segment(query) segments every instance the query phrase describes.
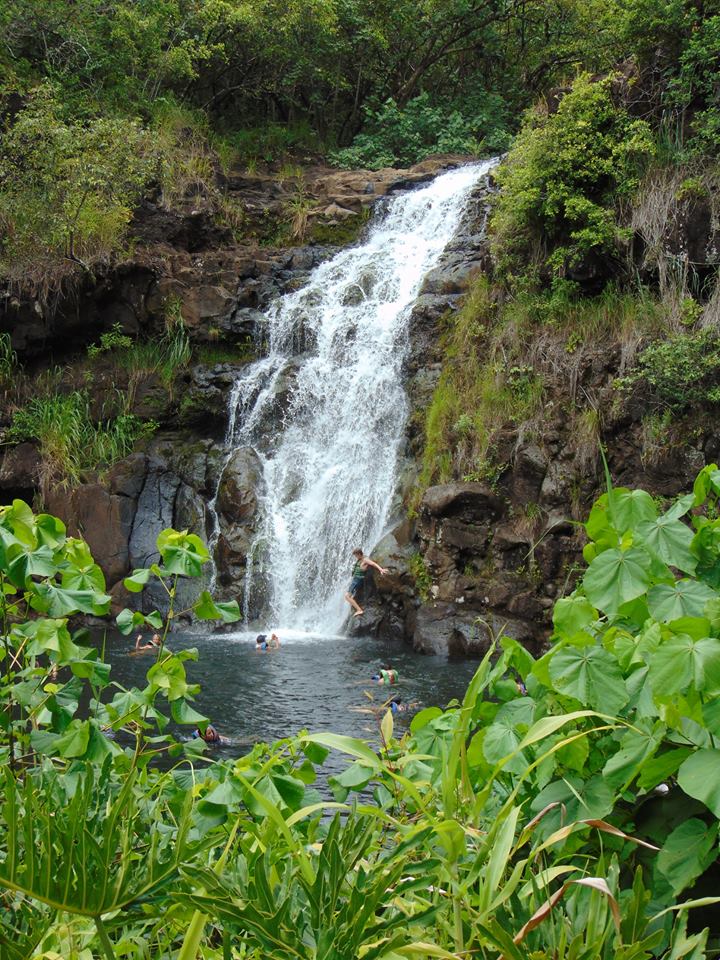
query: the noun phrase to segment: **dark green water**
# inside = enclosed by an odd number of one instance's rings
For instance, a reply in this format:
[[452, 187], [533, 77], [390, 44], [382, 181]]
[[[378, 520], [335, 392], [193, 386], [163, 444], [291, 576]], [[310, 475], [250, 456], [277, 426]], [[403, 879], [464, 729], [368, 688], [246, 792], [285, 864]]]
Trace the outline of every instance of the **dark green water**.
[[[477, 666], [477, 661], [449, 661], [445, 658], [421, 656], [399, 643], [386, 644], [370, 639], [327, 638], [302, 636], [293, 639], [281, 633], [282, 649], [264, 653], [255, 652], [254, 634], [233, 634], [185, 637], [176, 634], [169, 642], [170, 648], [197, 647], [200, 660], [186, 664], [190, 680], [201, 684], [202, 689], [195, 706], [210, 718], [221, 734], [233, 741], [231, 746], [220, 748], [218, 753], [230, 756], [243, 754], [257, 741], [271, 741], [293, 735], [304, 729], [314, 732], [329, 731], [371, 739], [376, 738], [377, 722], [371, 713], [360, 712], [371, 706], [365, 690], [372, 696], [378, 708], [392, 692], [414, 708], [395, 716], [398, 732], [407, 727], [415, 711], [430, 705], [443, 706], [453, 698], [461, 698]], [[128, 656], [132, 644], [129, 639], [117, 637], [108, 641], [107, 657], [112, 664], [112, 678], [127, 686], [142, 686], [155, 654]], [[373, 683], [370, 678], [383, 661], [391, 664], [400, 674], [399, 684], [390, 688]]]

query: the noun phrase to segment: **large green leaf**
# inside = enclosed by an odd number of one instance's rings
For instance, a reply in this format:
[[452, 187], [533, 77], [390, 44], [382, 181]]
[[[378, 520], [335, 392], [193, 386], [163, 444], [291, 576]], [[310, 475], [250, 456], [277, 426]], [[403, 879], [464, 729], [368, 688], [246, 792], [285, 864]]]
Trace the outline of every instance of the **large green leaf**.
[[[486, 729], [483, 744], [483, 753], [486, 760], [492, 764], [497, 764], [516, 750], [533, 721], [536, 703], [529, 697], [523, 697], [504, 704], [497, 714], [493, 723]], [[527, 761], [521, 753], [506, 763], [506, 769], [520, 773], [527, 767]]]
[[34, 586], [35, 595], [30, 602], [33, 608], [56, 618], [69, 616], [78, 612], [93, 614], [99, 616], [106, 614], [109, 610], [112, 597], [96, 590], [82, 590], [66, 589], [51, 582], [47, 581]]
[[697, 559], [690, 551], [690, 546], [694, 538], [694, 532], [682, 521], [666, 514], [652, 521], [644, 521], [638, 525], [637, 531], [641, 538], [645, 547], [655, 553], [668, 565], [682, 570], [687, 573], [694, 573], [697, 563]]
[[556, 601], [553, 611], [553, 623], [556, 633], [562, 637], [569, 639], [598, 619], [598, 612], [588, 600], [581, 595], [574, 595], [566, 598], [561, 598]]
[[184, 576], [197, 577], [202, 573], [202, 566], [209, 558], [209, 552], [199, 537], [186, 531], [179, 532], [171, 529], [166, 529], [158, 535], [157, 545], [165, 567], [168, 572]]
[[586, 595], [594, 606], [611, 615], [617, 612], [620, 606], [645, 593], [650, 585], [650, 556], [645, 550], [635, 547], [624, 552], [618, 549], [610, 549], [603, 552], [592, 561], [584, 577], [583, 584]]
[[656, 870], [671, 887], [675, 896], [680, 893], [705, 871], [715, 858], [715, 844], [719, 825], [714, 824], [710, 827], [698, 818], [690, 818], [682, 823], [671, 832], [657, 856]]
[[627, 731], [620, 742], [620, 748], [608, 759], [603, 770], [603, 775], [607, 783], [615, 788], [630, 782], [640, 771], [648, 759], [655, 753], [662, 741], [666, 729], [664, 724], [648, 722], [646, 719], [637, 722], [635, 728]]
[[193, 606], [193, 610], [198, 619], [205, 620], [222, 620], [223, 622], [230, 623], [238, 621], [241, 617], [241, 613], [237, 601], [219, 602], [214, 601], [209, 592], [206, 590], [201, 592], [200, 596]]
[[586, 782], [578, 776], [571, 776], [554, 781], [540, 791], [532, 800], [530, 810], [535, 814], [543, 810], [551, 804], [559, 804], [556, 808], [549, 811], [536, 829], [538, 836], [545, 839], [561, 826], [578, 820], [591, 819], [603, 819], [613, 808], [615, 793], [601, 775], [596, 775]]
[[550, 676], [557, 691], [573, 697], [582, 703], [604, 713], [617, 714], [629, 699], [623, 676], [617, 661], [608, 651], [599, 646], [563, 647], [551, 657], [549, 665]]
[[649, 660], [649, 678], [655, 696], [666, 698], [691, 688], [715, 694], [720, 693], [720, 639], [707, 637], [696, 640], [685, 634], [671, 636], [660, 644]]
[[702, 802], [714, 813], [716, 817], [720, 818], [720, 749], [700, 749], [685, 760], [680, 767], [678, 773], [678, 782], [681, 788], [690, 796]]
[[648, 604], [651, 615], [660, 622], [670, 622], [686, 616], [693, 617], [699, 617], [703, 615], [707, 602], [718, 598], [718, 594], [711, 587], [693, 580], [685, 578], [677, 581], [673, 584], [657, 584], [648, 591]]
[[104, 593], [106, 586], [105, 577], [100, 567], [95, 563], [83, 569], [70, 569], [63, 573], [62, 578], [62, 586], [67, 589], [71, 589], [84, 591], [89, 590], [94, 590]]
[[615, 528], [621, 534], [629, 530], [637, 530], [641, 523], [654, 520], [657, 516], [657, 508], [651, 495], [642, 489], [631, 490], [623, 488], [615, 488], [610, 495], [611, 499], [609, 506]]

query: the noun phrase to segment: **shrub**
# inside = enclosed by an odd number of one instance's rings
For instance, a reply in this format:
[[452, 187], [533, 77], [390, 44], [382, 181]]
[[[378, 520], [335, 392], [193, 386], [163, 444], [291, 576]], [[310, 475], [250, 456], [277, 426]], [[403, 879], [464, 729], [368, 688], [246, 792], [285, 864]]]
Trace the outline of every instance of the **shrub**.
[[408, 565], [409, 569], [414, 581], [416, 593], [424, 603], [431, 597], [432, 578], [421, 553], [413, 553], [409, 560]]
[[537, 109], [527, 120], [497, 178], [501, 188], [491, 222], [496, 260], [506, 273], [526, 273], [528, 263], [559, 276], [591, 255], [613, 255], [618, 249], [619, 233], [615, 213], [617, 202], [635, 192], [644, 164], [654, 151], [649, 124], [631, 118], [627, 111], [613, 102], [613, 78], [593, 82], [586, 74], [577, 80], [552, 115]]
[[11, 384], [15, 374], [17, 366], [17, 355], [12, 346], [12, 341], [10, 335], [6, 332], [0, 333], [0, 386], [7, 388]]
[[692, 110], [691, 134], [687, 142], [688, 149], [694, 153], [716, 156], [720, 143], [720, 103], [718, 99], [718, 50], [720, 46], [720, 15], [702, 17], [696, 25], [680, 58], [680, 73], [669, 85], [668, 101], [683, 112], [699, 105], [700, 109]]
[[121, 250], [133, 207], [152, 171], [153, 163], [147, 135], [135, 120], [106, 117], [81, 121], [66, 118], [53, 86], [48, 83], [36, 89], [6, 133], [0, 158], [0, 270], [12, 280], [45, 293], [57, 287], [68, 274], [80, 267], [88, 270], [96, 260]]
[[666, 340], [650, 344], [640, 353], [635, 370], [619, 383], [626, 389], [642, 385], [658, 405], [666, 407], [675, 412], [681, 412], [694, 405], [720, 403], [720, 337], [715, 331], [707, 329], [696, 333], [678, 334]]
[[[104, 577], [84, 541], [67, 537], [63, 523], [18, 501], [0, 509], [0, 611], [4, 666], [0, 676], [0, 805], [0, 951], [3, 957], [141, 956], [318, 960], [476, 957], [480, 960], [581, 960], [704, 960], [718, 953], [714, 915], [695, 912], [689, 934], [687, 912], [717, 905], [720, 648], [718, 616], [720, 471], [714, 463], [699, 473], [692, 492], [663, 510], [644, 490], [607, 489], [585, 523], [587, 568], [575, 591], [554, 604], [551, 642], [538, 659], [507, 635], [492, 643], [460, 702], [420, 709], [406, 729], [368, 690], [361, 712], [378, 721], [374, 742], [323, 731], [254, 746], [242, 756], [203, 763], [203, 738], [178, 740], [172, 730], [207, 726], [187, 664], [198, 650], [171, 651], [164, 642], [182, 612], [204, 621], [237, 622], [238, 603], [218, 603], [203, 589], [184, 611], [176, 610], [177, 595], [201, 576], [210, 554], [196, 535], [167, 529], [157, 536], [157, 561], [123, 579], [128, 592], [168, 596], [168, 613], [123, 610], [115, 619], [121, 633], [155, 629], [161, 637], [140, 689], [111, 682], [111, 667], [69, 619], [80, 613], [105, 616], [111, 604]], [[335, 750], [328, 783], [335, 802], [315, 790], [317, 770]], [[159, 756], [173, 758], [170, 770], [151, 761]]]
[[489, 153], [503, 148], [507, 141], [504, 118], [500, 99], [489, 94], [484, 102], [482, 111], [474, 114], [466, 109], [462, 111], [456, 107], [435, 104], [427, 93], [422, 93], [401, 108], [394, 100], [388, 100], [380, 106], [367, 110], [363, 132], [357, 135], [350, 147], [331, 153], [330, 159], [335, 165], [348, 168], [363, 167], [370, 169], [414, 163], [434, 153]]

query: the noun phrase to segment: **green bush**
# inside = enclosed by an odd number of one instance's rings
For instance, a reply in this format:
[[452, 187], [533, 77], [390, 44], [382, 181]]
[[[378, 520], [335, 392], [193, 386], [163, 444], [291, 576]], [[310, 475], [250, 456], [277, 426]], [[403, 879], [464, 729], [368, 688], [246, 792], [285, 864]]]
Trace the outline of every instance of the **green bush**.
[[653, 343], [644, 349], [638, 357], [635, 370], [619, 383], [626, 389], [640, 386], [645, 388], [656, 403], [678, 413], [696, 405], [716, 404], [720, 402], [720, 337], [714, 330], [704, 330], [697, 333], [678, 334], [666, 340]]
[[434, 153], [456, 153], [475, 154], [496, 152], [507, 144], [507, 134], [501, 100], [488, 93], [482, 112], [474, 114], [465, 107], [462, 111], [456, 107], [435, 103], [427, 93], [422, 93], [401, 108], [394, 100], [389, 100], [378, 107], [367, 110], [363, 132], [357, 135], [350, 147], [330, 154], [331, 163], [344, 168], [362, 167], [371, 169], [415, 163]]
[[[716, 157], [720, 144], [720, 101], [718, 97], [718, 51], [720, 47], [720, 15], [702, 17], [697, 24], [680, 58], [680, 74], [669, 83], [668, 100], [677, 109], [681, 111], [692, 109], [691, 135], [687, 143], [688, 151]], [[696, 109], [699, 101], [700, 109]]]
[[47, 84], [35, 89], [26, 107], [20, 112], [5, 134], [0, 159], [0, 271], [18, 283], [30, 285], [43, 293], [58, 287], [64, 277], [80, 266], [88, 270], [96, 259], [118, 252], [123, 246], [133, 207], [154, 166], [148, 138], [139, 123], [128, 118], [68, 119], [56, 88]]
[[510, 274], [526, 274], [529, 265], [561, 276], [567, 268], [577, 266], [590, 255], [612, 256], [617, 252], [620, 233], [616, 220], [616, 207], [621, 198], [631, 196], [638, 186], [640, 175], [654, 148], [650, 128], [645, 121], [632, 119], [613, 99], [613, 77], [594, 82], [588, 75], [580, 77], [562, 98], [555, 113], [537, 111], [529, 117], [497, 175], [501, 189], [491, 221], [495, 255], [502, 270]]

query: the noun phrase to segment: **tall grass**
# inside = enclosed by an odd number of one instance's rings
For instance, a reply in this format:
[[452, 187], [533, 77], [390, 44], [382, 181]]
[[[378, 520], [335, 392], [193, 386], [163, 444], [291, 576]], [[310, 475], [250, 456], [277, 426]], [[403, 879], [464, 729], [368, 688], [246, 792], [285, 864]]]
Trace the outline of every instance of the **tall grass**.
[[34, 396], [14, 416], [6, 439], [17, 442], [35, 440], [39, 442], [41, 459], [40, 490], [45, 499], [51, 486], [60, 483], [72, 485], [79, 483], [86, 472], [106, 468], [129, 454], [137, 441], [152, 434], [156, 426], [152, 421], [144, 422], [125, 410], [97, 421], [92, 417], [90, 400], [86, 391], [74, 391], [65, 395], [57, 394]]
[[135, 341], [122, 334], [118, 325], [100, 338], [100, 345], [93, 345], [88, 348], [88, 358], [93, 361], [104, 354], [111, 353], [114, 362], [129, 373], [131, 384], [129, 404], [138, 381], [156, 372], [169, 390], [177, 371], [189, 363], [192, 353], [189, 337], [182, 318], [181, 303], [178, 298], [170, 297], [165, 305], [165, 330], [158, 339]]
[[493, 328], [498, 310], [489, 282], [483, 277], [474, 287], [464, 305], [443, 338], [446, 362], [426, 416], [425, 443], [420, 480], [421, 491], [434, 482], [445, 482], [456, 476], [479, 480], [495, 480], [493, 443], [498, 431], [510, 420], [516, 421], [532, 417], [541, 402], [543, 389], [542, 380], [531, 367], [520, 365]]
[[0, 333], [0, 387], [7, 389], [11, 384], [16, 373], [17, 367], [17, 355], [12, 346], [12, 342], [9, 332]]
[[159, 175], [163, 203], [169, 207], [197, 194], [208, 195], [215, 192], [214, 155], [209, 143], [210, 131], [207, 117], [203, 112], [186, 107], [169, 98], [165, 98], [154, 105], [151, 126], [159, 163]]

